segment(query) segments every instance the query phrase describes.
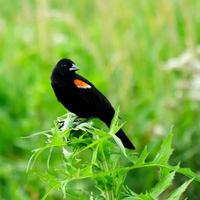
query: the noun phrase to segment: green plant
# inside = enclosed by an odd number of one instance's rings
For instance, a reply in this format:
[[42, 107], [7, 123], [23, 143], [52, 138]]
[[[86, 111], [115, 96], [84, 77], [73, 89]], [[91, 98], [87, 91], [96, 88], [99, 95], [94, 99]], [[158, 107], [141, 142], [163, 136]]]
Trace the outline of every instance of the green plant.
[[[119, 109], [113, 118], [111, 128], [107, 131], [95, 127], [91, 121], [84, 121], [83, 119], [77, 118], [74, 114], [70, 113], [58, 118], [54, 123], [53, 129], [33, 134], [30, 137], [41, 135], [46, 136], [46, 144], [43, 146], [34, 150], [28, 164], [28, 170], [33, 169], [35, 163], [40, 154], [46, 150], [50, 150], [47, 162], [47, 168], [45, 173], [37, 173], [37, 175], [47, 183], [49, 189], [43, 197], [43, 200], [54, 190], [61, 190], [65, 199], [77, 199], [77, 194], [80, 199], [104, 199], [109, 200], [113, 199], [134, 200], [151, 200], [160, 198], [164, 194], [166, 190], [170, 189], [170, 193], [164, 199], [171, 200], [180, 199], [181, 196], [193, 180], [200, 182], [200, 177], [188, 168], [181, 168], [179, 163], [175, 166], [168, 163], [173, 150], [171, 146], [173, 134], [169, 133], [156, 154], [153, 159], [147, 160], [151, 152], [145, 147], [139, 156], [135, 151], [126, 150], [119, 139], [114, 135], [123, 125], [118, 121]], [[127, 186], [126, 180], [127, 172], [142, 168], [154, 168], [159, 169], [158, 182], [150, 189], [143, 193], [137, 194], [134, 190]], [[176, 173], [182, 174], [190, 179], [186, 181], [180, 186], [173, 188], [173, 180]], [[53, 149], [59, 149], [58, 155], [62, 154], [58, 163], [51, 164], [53, 157]], [[60, 128], [61, 122], [63, 126]]]

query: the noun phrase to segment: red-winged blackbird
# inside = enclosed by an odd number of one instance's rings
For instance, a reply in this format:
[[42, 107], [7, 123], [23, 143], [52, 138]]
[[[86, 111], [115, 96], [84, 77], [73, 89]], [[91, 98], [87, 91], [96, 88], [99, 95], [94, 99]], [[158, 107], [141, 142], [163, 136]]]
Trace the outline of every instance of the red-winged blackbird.
[[[61, 59], [56, 65], [52, 71], [51, 80], [51, 84], [52, 86], [58, 101], [60, 101], [70, 112], [75, 113], [78, 117], [85, 118], [98, 118], [101, 120], [109, 127], [112, 119], [114, 115], [115, 111], [111, 104], [105, 96], [99, 91], [96, 88], [93, 84], [81, 76], [75, 73], [79, 69], [74, 62], [68, 59]], [[116, 134], [120, 138], [122, 142], [125, 147], [131, 149], [135, 149], [134, 145], [131, 142], [121, 128]]]

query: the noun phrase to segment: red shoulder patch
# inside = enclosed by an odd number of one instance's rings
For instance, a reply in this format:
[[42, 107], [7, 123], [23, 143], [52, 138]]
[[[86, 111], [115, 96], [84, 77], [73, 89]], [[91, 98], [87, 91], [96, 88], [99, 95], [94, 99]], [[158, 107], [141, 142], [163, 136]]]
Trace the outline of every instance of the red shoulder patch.
[[75, 79], [74, 82], [75, 86], [79, 88], [91, 88], [91, 86], [83, 81], [79, 79]]

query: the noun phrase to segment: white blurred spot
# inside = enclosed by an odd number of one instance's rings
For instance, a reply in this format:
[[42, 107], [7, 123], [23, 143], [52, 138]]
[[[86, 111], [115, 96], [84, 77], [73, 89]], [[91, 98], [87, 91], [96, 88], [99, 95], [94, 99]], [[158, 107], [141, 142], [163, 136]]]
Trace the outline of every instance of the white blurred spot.
[[172, 70], [181, 71], [183, 74], [182, 78], [180, 78], [177, 82], [176, 87], [177, 85], [177, 95], [176, 93], [177, 98], [182, 98], [187, 97], [195, 101], [200, 101], [200, 46], [195, 47], [197, 48], [189, 49], [187, 50], [180, 55], [178, 57], [169, 59], [164, 65], [165, 70]]

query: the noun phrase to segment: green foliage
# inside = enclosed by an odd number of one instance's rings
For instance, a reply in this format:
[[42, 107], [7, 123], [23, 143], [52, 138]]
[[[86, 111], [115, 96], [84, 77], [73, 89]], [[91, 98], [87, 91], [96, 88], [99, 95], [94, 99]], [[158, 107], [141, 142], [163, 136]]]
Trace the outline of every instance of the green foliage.
[[[199, 99], [188, 98], [188, 94], [193, 93], [195, 88], [199, 91], [199, 87], [194, 87], [193, 83], [200, 83], [191, 79], [193, 73], [198, 77], [199, 55], [196, 49], [200, 43], [200, 29], [199, 20], [200, 0], [169, 0], [153, 0], [149, 1], [139, 0], [84, 0], [80, 1], [68, 0], [10, 0], [6, 1], [0, 0], [0, 139], [0, 199], [13, 200], [21, 200], [40, 199], [47, 189], [34, 173], [26, 174], [27, 161], [32, 149], [42, 147], [44, 135], [40, 137], [33, 137], [30, 142], [21, 138], [39, 130], [47, 130], [50, 122], [67, 111], [57, 102], [50, 85], [50, 73], [56, 62], [62, 57], [72, 58], [81, 69], [80, 74], [86, 77], [109, 98], [115, 108], [119, 104], [121, 108], [121, 118], [127, 121], [124, 130], [140, 152], [148, 145], [148, 157], [145, 152], [140, 162], [148, 160], [153, 160], [160, 147], [161, 142], [168, 132], [169, 127], [173, 126], [173, 146], [175, 150], [171, 158], [171, 164], [181, 162], [184, 167], [189, 167], [197, 172], [200, 167], [200, 133], [200, 107]], [[124, 182], [138, 194], [150, 189], [159, 180], [152, 168], [130, 170]], [[49, 148], [39, 156], [34, 168], [36, 173], [46, 171], [46, 159], [49, 174], [54, 165], [63, 168], [59, 164], [62, 157], [58, 147]], [[179, 70], [166, 70], [165, 66], [167, 61], [180, 56], [187, 59], [180, 59], [176, 64], [191, 58], [185, 65], [185, 71]], [[199, 200], [200, 192], [200, 185], [194, 181], [185, 193], [188, 199]], [[50, 192], [48, 200], [62, 199], [61, 193]], [[70, 187], [78, 190], [85, 185], [80, 182], [77, 184], [71, 183]], [[175, 178], [173, 186], [179, 186], [185, 181], [181, 178]], [[188, 169], [181, 167], [180, 172], [187, 173], [191, 178], [195, 175]], [[90, 148], [96, 149], [96, 154], [92, 155], [94, 164], [98, 156], [99, 149], [95, 145]], [[159, 172], [163, 178], [168, 174], [169, 169], [163, 169]], [[134, 159], [135, 155], [127, 153], [125, 160]], [[187, 49], [196, 57], [185, 55]], [[103, 129], [95, 130], [94, 135], [100, 134]], [[71, 190], [71, 196], [76, 196], [75, 190]], [[87, 183], [87, 188], [91, 189], [93, 184]], [[166, 192], [168, 194], [172, 191], [170, 187]], [[188, 84], [188, 80], [192, 80], [193, 84]], [[87, 143], [91, 143], [89, 137]], [[51, 133], [51, 129], [47, 134]]]
[[[33, 168], [33, 166], [41, 153], [49, 148], [50, 152], [47, 161], [46, 175], [42, 174], [38, 175], [47, 183], [49, 189], [43, 197], [42, 200], [46, 199], [50, 193], [56, 190], [62, 191], [64, 198], [73, 199], [73, 195], [77, 195], [85, 199], [98, 199], [115, 200], [119, 199], [128, 200], [156, 200], [167, 190], [172, 187], [173, 189], [166, 199], [169, 200], [178, 200], [193, 180], [200, 182], [200, 176], [188, 169], [181, 168], [179, 164], [175, 166], [170, 164], [169, 160], [173, 150], [171, 146], [172, 142], [173, 134], [171, 133], [165, 138], [160, 148], [152, 160], [146, 160], [151, 153], [146, 146], [140, 155], [131, 150], [126, 150], [120, 140], [114, 134], [123, 126], [119, 124], [118, 116], [120, 112], [118, 108], [112, 122], [111, 128], [107, 131], [98, 128], [90, 121], [87, 122], [70, 113], [60, 118], [54, 123], [54, 127], [50, 130], [34, 134], [30, 137], [42, 135], [45, 135], [46, 139], [44, 145], [40, 148], [35, 149], [29, 161], [28, 170]], [[129, 171], [134, 171], [135, 169], [150, 168], [148, 167], [159, 169], [160, 178], [152, 188], [144, 193], [137, 194], [134, 190], [134, 188], [130, 189], [125, 183], [126, 177]], [[173, 182], [176, 173], [181, 174], [191, 179], [182, 184], [181, 186], [173, 188]], [[55, 156], [52, 152], [57, 147], [62, 155], [58, 165], [53, 167], [49, 158]], [[82, 180], [86, 185], [93, 184], [93, 188], [82, 188], [78, 190], [70, 186], [73, 182], [77, 184]], [[63, 127], [59, 127], [61, 123]]]

